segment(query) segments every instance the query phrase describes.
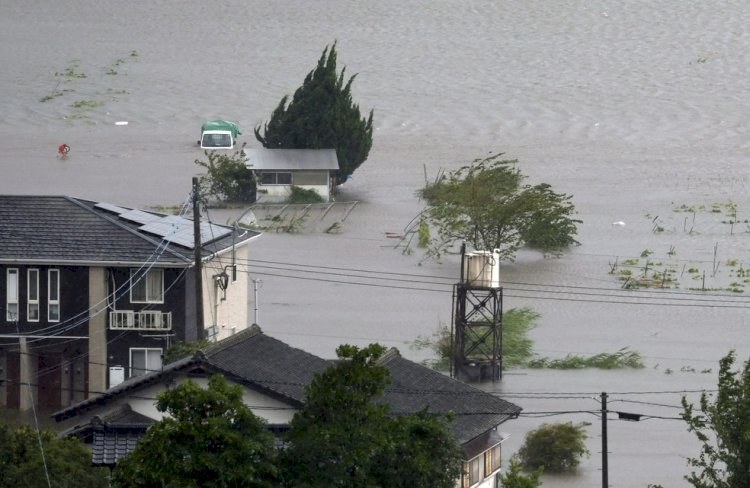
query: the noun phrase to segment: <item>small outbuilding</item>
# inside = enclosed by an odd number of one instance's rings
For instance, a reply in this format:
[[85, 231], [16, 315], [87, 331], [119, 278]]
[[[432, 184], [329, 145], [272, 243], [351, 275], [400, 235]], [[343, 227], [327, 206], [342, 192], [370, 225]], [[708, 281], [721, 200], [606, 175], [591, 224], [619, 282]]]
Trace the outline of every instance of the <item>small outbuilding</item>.
[[292, 193], [292, 186], [315, 191], [326, 201], [330, 201], [334, 187], [333, 178], [339, 169], [337, 155], [335, 149], [282, 149], [252, 148], [246, 150], [246, 165], [252, 171], [256, 181], [257, 189], [257, 201], [263, 203], [286, 202]]

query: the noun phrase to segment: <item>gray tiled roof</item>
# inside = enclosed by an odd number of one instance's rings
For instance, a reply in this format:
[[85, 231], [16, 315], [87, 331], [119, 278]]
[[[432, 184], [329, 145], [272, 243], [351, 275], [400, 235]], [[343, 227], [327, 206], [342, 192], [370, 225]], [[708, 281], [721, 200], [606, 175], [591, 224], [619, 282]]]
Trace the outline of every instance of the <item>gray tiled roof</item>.
[[335, 149], [284, 149], [252, 148], [246, 150], [247, 156], [247, 167], [254, 170], [338, 170], [339, 166], [337, 156]]
[[99, 430], [95, 431], [93, 441], [91, 448], [92, 452], [92, 464], [96, 466], [114, 466], [116, 462], [134, 449], [138, 441], [143, 434], [144, 430], [137, 430], [113, 428], [114, 429]]
[[457, 380], [451, 378], [441, 373], [401, 357], [396, 349], [391, 349], [379, 362], [390, 371], [390, 383], [387, 387], [381, 401], [389, 405], [393, 414], [412, 414], [427, 408], [427, 412], [438, 413], [454, 412], [456, 418], [448, 425], [461, 444], [465, 443], [509, 419], [517, 416], [522, 411], [520, 407], [489, 393]]
[[[162, 239], [138, 230], [139, 224], [119, 219], [116, 214], [97, 207], [95, 202], [64, 196], [0, 195], [0, 263], [14, 263], [77, 264], [84, 265], [110, 263], [122, 264], [141, 263], [155, 260], [157, 265], [174, 266], [189, 266], [193, 260], [193, 250], [173, 244], [159, 247]], [[254, 232], [238, 232], [230, 228], [232, 232], [226, 237], [207, 244], [202, 248], [204, 256], [244, 242], [259, 234]]]
[[[304, 390], [316, 374], [326, 369], [333, 362], [325, 360], [265, 335], [256, 324], [191, 356], [167, 365], [160, 371], [133, 378], [103, 393], [54, 414], [57, 420], [63, 420], [95, 406], [106, 403], [110, 399], [158, 382], [177, 371], [194, 371], [199, 368], [207, 372], [220, 372], [241, 383], [293, 405], [300, 406], [304, 403]], [[412, 414], [427, 408], [430, 413], [454, 413], [455, 417], [449, 426], [459, 442], [464, 444], [507, 420], [517, 416], [521, 408], [500, 398], [401, 357], [396, 349], [390, 349], [379, 362], [390, 371], [390, 382], [380, 400], [388, 405], [392, 414]]]
[[304, 389], [312, 380], [315, 374], [324, 370], [330, 365], [328, 361], [265, 335], [257, 325], [254, 325], [204, 350], [208, 362], [217, 368], [235, 375], [244, 381], [270, 393], [302, 404], [304, 400]]

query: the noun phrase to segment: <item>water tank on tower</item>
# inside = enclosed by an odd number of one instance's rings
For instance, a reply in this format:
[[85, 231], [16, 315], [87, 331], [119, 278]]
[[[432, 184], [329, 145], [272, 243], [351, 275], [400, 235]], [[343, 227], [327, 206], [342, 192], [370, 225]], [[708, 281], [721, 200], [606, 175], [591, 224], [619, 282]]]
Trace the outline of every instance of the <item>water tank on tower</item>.
[[474, 251], [465, 254], [463, 260], [463, 276], [464, 282], [468, 287], [475, 288], [500, 288], [500, 265], [499, 250], [495, 249], [494, 251]]

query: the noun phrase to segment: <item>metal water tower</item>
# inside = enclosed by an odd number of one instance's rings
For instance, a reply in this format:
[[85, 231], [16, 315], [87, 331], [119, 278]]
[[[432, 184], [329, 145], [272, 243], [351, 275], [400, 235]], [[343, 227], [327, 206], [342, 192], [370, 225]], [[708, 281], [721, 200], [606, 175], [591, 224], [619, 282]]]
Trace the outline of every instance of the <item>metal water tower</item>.
[[454, 287], [454, 318], [451, 337], [452, 341], [451, 376], [462, 381], [473, 382], [488, 380], [496, 381], [500, 379], [502, 374], [502, 290], [500, 283], [499, 251], [477, 251], [466, 253], [462, 246], [461, 259], [461, 280]]

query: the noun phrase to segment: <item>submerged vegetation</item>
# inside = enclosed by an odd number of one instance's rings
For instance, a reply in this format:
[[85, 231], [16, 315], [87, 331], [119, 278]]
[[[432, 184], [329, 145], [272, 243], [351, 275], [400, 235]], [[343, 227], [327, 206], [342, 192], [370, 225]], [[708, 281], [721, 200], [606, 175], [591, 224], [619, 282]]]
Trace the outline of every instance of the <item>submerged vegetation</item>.
[[[737, 237], [750, 233], [750, 219], [742, 218], [737, 204], [731, 200], [704, 205], [691, 205], [683, 204], [673, 207], [673, 216], [663, 217], [646, 214], [645, 217], [650, 220], [651, 231], [662, 243], [660, 253], [649, 247], [640, 252], [639, 256], [622, 259], [618, 258], [609, 263], [610, 274], [616, 276], [624, 289], [661, 288], [666, 289], [687, 289], [691, 291], [713, 291], [735, 293], [743, 293], [750, 282], [750, 270], [745, 268], [742, 260], [734, 256], [722, 257], [719, 242], [728, 235]], [[684, 259], [683, 256], [696, 256], [696, 250], [688, 248], [680, 250], [679, 258], [677, 249], [673, 244], [663, 245], [663, 238], [671, 234], [693, 236], [710, 234], [717, 236], [712, 255], [702, 259]], [[679, 215], [688, 214], [682, 218], [674, 218]]]
[[127, 56], [117, 58], [108, 66], [93, 74], [85, 72], [81, 66], [81, 61], [77, 59], [71, 60], [63, 70], [54, 72], [55, 86], [51, 91], [38, 99], [42, 103], [48, 103], [72, 93], [85, 94], [86, 98], [67, 102], [67, 106], [73, 109], [72, 113], [67, 114], [63, 118], [70, 120], [81, 119], [86, 119], [93, 110], [110, 102], [118, 101], [118, 97], [128, 93], [126, 89], [109, 87], [103, 90], [96, 84], [103, 80], [98, 74], [106, 76], [119, 76], [126, 75], [123, 69], [127, 62], [133, 60], [139, 56], [137, 51], [131, 50]]

